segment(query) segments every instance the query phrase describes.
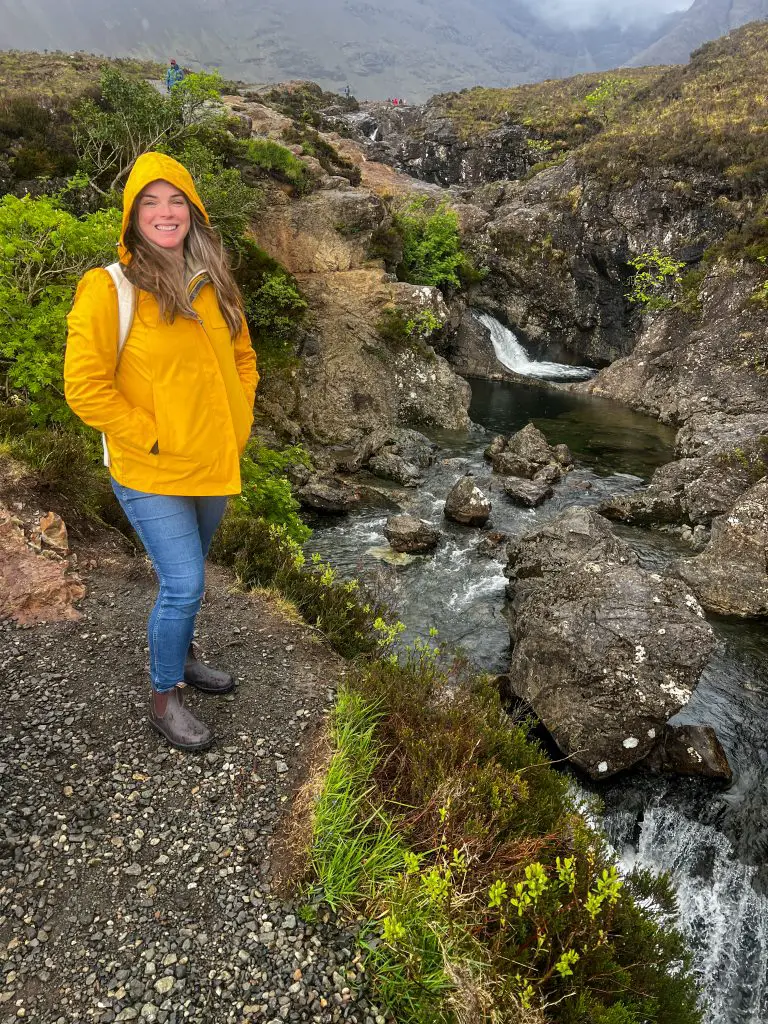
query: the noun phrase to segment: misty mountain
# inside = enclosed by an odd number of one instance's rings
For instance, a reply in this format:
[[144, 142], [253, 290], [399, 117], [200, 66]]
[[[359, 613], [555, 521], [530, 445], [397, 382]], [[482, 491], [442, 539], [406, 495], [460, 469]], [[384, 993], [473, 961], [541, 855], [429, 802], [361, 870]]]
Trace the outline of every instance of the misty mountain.
[[696, 0], [689, 10], [678, 15], [673, 25], [652, 44], [638, 53], [629, 63], [636, 66], [678, 63], [687, 63], [689, 54], [705, 42], [721, 36], [748, 22], [768, 17], [768, 0]]
[[[360, 99], [396, 95], [420, 101], [432, 94], [477, 85], [511, 85], [614, 67], [634, 61], [640, 52], [651, 53], [660, 40], [675, 38], [688, 14], [666, 14], [650, 5], [643, 24], [601, 17], [592, 24], [573, 27], [566, 17], [558, 24], [537, 14], [530, 0], [351, 0], [211, 0], [167, 0], [162, 4], [136, 0], [131, 5], [115, 0], [0, 0], [0, 48], [84, 50], [98, 53], [167, 59], [172, 56], [190, 67], [219, 67], [223, 75], [255, 83], [301, 78], [314, 80], [335, 91], [348, 84]], [[768, 0], [696, 0], [694, 7], [718, 8], [721, 17], [739, 17], [731, 11], [739, 6], [764, 8]]]

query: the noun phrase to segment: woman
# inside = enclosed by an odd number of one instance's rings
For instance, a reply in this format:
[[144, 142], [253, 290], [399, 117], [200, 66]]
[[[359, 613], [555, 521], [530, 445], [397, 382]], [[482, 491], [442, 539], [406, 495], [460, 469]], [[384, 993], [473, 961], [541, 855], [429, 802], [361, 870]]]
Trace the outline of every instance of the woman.
[[146, 153], [137, 160], [126, 183], [119, 253], [120, 265], [135, 291], [135, 313], [123, 347], [119, 347], [120, 327], [117, 290], [107, 269], [90, 270], [80, 281], [70, 315], [65, 366], [65, 393], [68, 404], [85, 423], [104, 432], [114, 492], [152, 561], [160, 589], [148, 623], [151, 685], [150, 722], [172, 745], [185, 750], [204, 749], [214, 740], [211, 731], [183, 703], [182, 688], [185, 683], [207, 693], [224, 694], [234, 687], [233, 677], [196, 662], [190, 646], [204, 587], [204, 561], [214, 533], [224, 512], [228, 495], [240, 493], [239, 458], [249, 437], [258, 373], [239, 294], [221, 244], [187, 170], [166, 154]]

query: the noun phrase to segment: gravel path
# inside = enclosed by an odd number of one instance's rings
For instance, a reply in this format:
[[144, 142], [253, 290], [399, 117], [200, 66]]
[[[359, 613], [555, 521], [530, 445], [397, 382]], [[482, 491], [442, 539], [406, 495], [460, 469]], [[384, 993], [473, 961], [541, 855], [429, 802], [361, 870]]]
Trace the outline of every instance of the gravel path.
[[80, 620], [22, 630], [0, 624], [0, 677], [3, 689], [3, 727], [0, 742], [0, 1023], [25, 1019], [41, 1024], [96, 1021], [219, 1022], [339, 1021], [384, 1024], [385, 1017], [366, 999], [361, 966], [355, 958], [355, 935], [326, 916], [310, 924], [303, 922], [300, 907], [276, 896], [270, 889], [269, 843], [300, 780], [312, 739], [344, 666], [306, 627], [286, 620], [264, 598], [238, 593], [229, 574], [212, 566], [198, 635], [205, 659], [237, 676], [239, 688], [227, 698], [208, 698], [190, 691], [192, 704], [216, 730], [217, 745], [205, 754], [173, 752], [150, 728], [145, 718], [147, 691], [144, 625], [155, 585], [143, 559], [131, 559], [115, 550], [84, 575], [88, 588]]

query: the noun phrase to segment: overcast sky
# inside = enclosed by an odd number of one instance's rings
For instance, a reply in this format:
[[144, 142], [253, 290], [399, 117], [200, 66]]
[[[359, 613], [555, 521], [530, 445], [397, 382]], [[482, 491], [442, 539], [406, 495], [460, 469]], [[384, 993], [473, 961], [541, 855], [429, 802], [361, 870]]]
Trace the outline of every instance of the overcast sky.
[[694, 0], [525, 0], [539, 16], [549, 20], [565, 21], [572, 26], [580, 26], [592, 24], [607, 17], [618, 23], [644, 22], [653, 21], [661, 15], [671, 12], [690, 8]]

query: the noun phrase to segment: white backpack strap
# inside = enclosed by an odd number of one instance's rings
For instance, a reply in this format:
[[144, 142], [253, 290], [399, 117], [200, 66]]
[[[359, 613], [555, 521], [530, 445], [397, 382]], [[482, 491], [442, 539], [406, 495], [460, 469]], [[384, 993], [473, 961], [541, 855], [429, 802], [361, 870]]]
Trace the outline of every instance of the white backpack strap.
[[[117, 357], [116, 366], [119, 360], [132, 326], [135, 310], [135, 289], [124, 273], [122, 266], [118, 261], [105, 267], [117, 289], [119, 325], [117, 344]], [[102, 434], [102, 438], [104, 454], [104, 465], [109, 466], [109, 455], [105, 435]]]

